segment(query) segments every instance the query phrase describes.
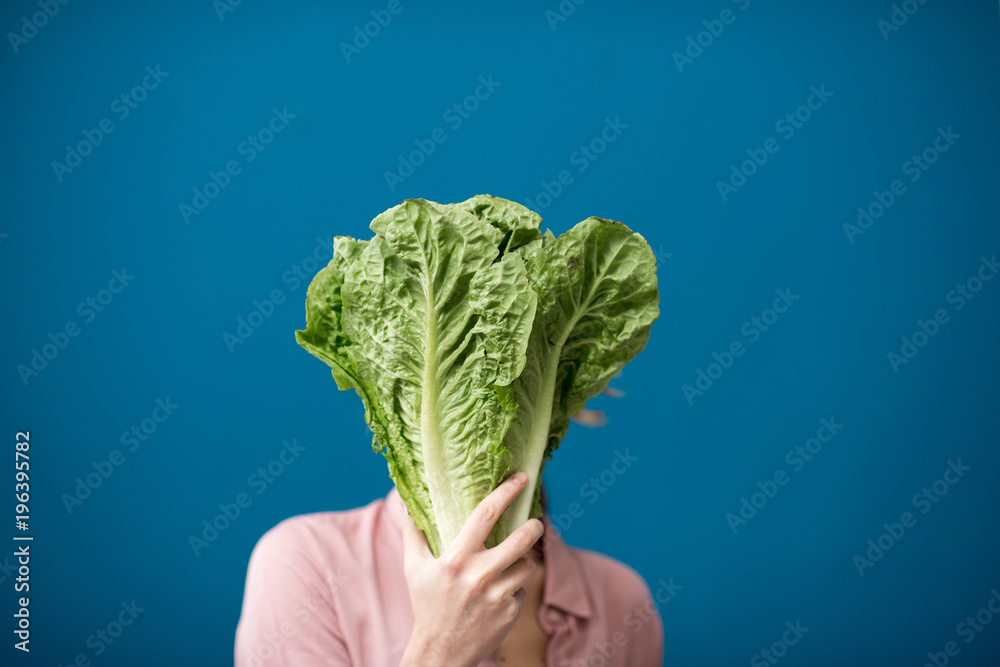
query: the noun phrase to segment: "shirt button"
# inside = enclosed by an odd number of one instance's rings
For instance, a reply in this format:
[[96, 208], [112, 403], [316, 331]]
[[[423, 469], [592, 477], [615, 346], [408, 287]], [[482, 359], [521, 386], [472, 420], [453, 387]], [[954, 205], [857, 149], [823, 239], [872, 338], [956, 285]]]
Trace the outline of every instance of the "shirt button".
[[547, 617], [550, 623], [555, 624], [560, 624], [562, 620], [562, 615], [558, 611], [554, 609], [550, 609], [547, 613]]

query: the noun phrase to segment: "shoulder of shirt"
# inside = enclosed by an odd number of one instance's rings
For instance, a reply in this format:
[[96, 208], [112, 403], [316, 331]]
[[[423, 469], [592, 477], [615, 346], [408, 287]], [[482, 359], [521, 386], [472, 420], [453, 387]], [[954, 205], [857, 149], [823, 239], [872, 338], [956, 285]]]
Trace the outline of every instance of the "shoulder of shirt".
[[297, 552], [306, 552], [318, 546], [327, 546], [345, 542], [363, 526], [371, 521], [375, 516], [384, 511], [385, 498], [377, 498], [367, 505], [347, 510], [325, 511], [302, 514], [286, 518], [265, 532], [259, 539], [253, 550], [252, 559], [259, 559], [279, 554], [288, 555]]
[[577, 559], [584, 573], [591, 591], [595, 598], [595, 603], [610, 610], [628, 610], [637, 605], [644, 605], [651, 597], [651, 592], [643, 577], [633, 568], [614, 558], [591, 550], [569, 547], [570, 551]]

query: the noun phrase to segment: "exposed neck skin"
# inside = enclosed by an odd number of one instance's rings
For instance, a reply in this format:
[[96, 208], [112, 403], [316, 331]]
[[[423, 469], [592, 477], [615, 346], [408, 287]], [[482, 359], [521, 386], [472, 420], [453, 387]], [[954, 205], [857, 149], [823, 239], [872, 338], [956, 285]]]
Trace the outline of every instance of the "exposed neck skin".
[[545, 565], [542, 553], [537, 544], [526, 557], [532, 557], [538, 564], [538, 568], [524, 586], [526, 594], [521, 614], [515, 627], [507, 636], [494, 653], [494, 660], [498, 666], [513, 665], [520, 667], [545, 667], [547, 663], [548, 636], [540, 625], [538, 617], [543, 598], [545, 578]]

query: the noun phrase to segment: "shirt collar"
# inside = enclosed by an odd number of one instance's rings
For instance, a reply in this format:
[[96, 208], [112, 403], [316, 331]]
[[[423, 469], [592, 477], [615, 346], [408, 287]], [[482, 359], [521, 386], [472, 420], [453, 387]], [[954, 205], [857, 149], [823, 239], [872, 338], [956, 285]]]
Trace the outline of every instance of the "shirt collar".
[[547, 514], [544, 514], [542, 520], [546, 529], [540, 541], [545, 561], [545, 586], [543, 594], [543, 605], [554, 606], [578, 617], [589, 618], [592, 613], [592, 606], [586, 577], [579, 562], [579, 555], [564, 543], [556, 528], [552, 525]]
[[[544, 556], [545, 566], [545, 581], [542, 604], [549, 607], [555, 607], [578, 617], [589, 618], [593, 610], [586, 579], [576, 553], [563, 541], [557, 530], [551, 523], [546, 513], [542, 519], [545, 529], [544, 536], [539, 540]], [[406, 506], [395, 485], [385, 498], [389, 517], [397, 530], [401, 530], [403, 519], [407, 514]]]

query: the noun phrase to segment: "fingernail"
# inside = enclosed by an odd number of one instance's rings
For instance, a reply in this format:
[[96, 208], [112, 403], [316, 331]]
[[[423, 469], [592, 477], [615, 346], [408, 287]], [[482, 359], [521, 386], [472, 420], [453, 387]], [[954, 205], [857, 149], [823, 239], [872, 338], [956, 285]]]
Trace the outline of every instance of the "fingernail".
[[513, 475], [512, 478], [515, 484], [520, 485], [524, 485], [527, 481], [527, 477], [526, 473], [522, 472], [518, 472]]

